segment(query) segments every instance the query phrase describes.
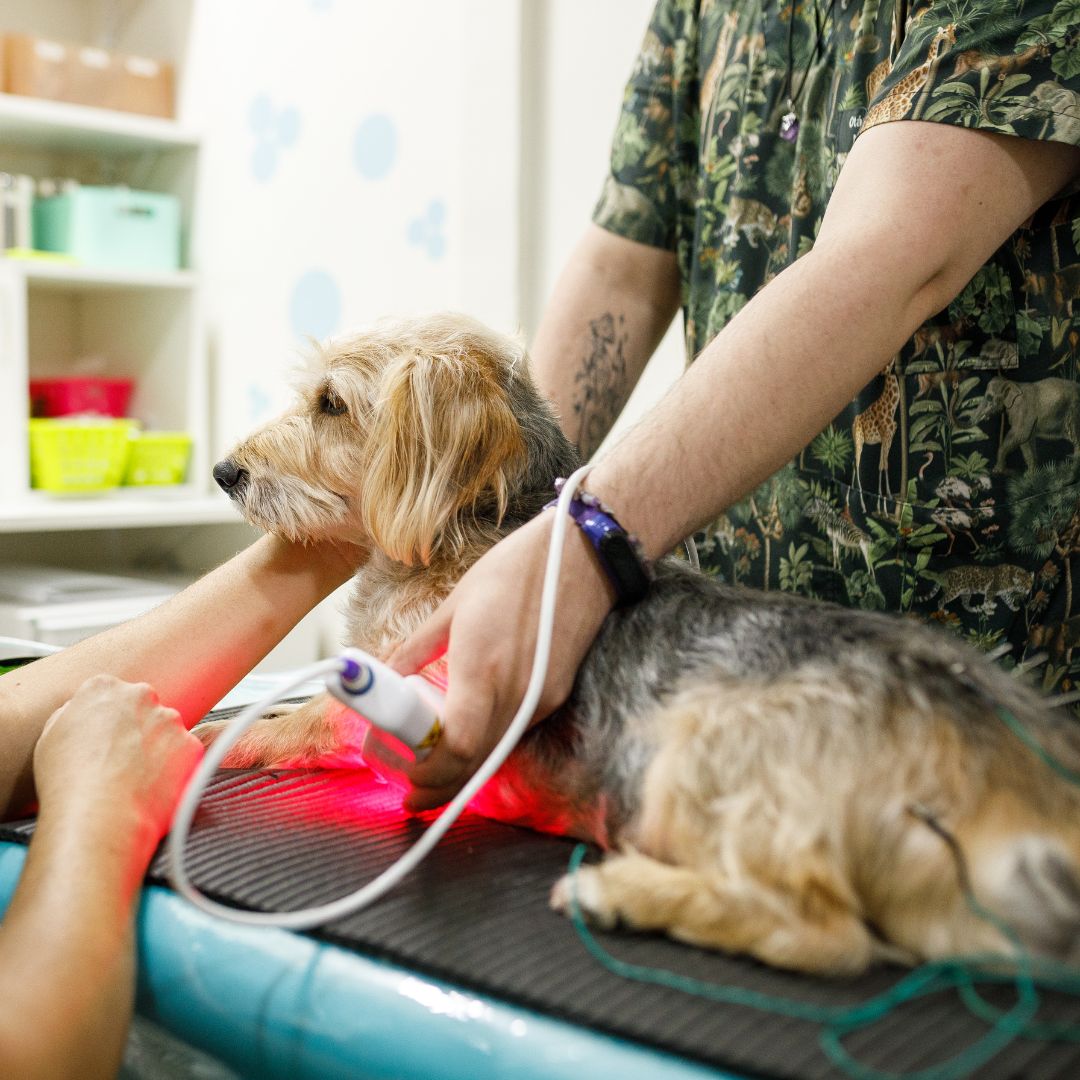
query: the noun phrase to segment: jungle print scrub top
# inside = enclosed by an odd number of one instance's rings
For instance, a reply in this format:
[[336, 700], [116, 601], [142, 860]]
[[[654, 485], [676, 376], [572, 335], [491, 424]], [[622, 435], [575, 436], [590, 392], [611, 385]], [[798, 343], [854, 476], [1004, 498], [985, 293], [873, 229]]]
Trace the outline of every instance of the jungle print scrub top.
[[[1010, 644], [1012, 661], [1035, 649], [1049, 651], [1044, 686], [1067, 691], [1080, 678], [1080, 198], [1074, 185], [1017, 230], [950, 305], [922, 327], [884, 371], [792, 462], [698, 538], [704, 567], [732, 582], [800, 593], [857, 607], [918, 613], [953, 628], [984, 649]], [[790, 4], [783, 0], [659, 0], [626, 91], [595, 223], [627, 238], [677, 252], [689, 358], [699, 353], [759, 288], [811, 247], [841, 166], [858, 133], [878, 123], [908, 119], [947, 123], [1028, 138], [1080, 144], [1080, 0], [816, 0], [802, 0], [794, 10], [792, 84], [799, 93], [797, 140], [789, 143], [778, 134], [786, 110]]]

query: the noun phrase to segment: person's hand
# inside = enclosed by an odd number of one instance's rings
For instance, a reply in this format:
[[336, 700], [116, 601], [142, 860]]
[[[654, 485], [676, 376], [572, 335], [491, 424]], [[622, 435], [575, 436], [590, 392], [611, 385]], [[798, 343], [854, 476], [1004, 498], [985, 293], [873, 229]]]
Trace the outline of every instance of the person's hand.
[[[409, 766], [406, 775], [412, 787], [404, 805], [413, 812], [435, 807], [451, 799], [478, 768], [507, 729], [524, 696], [531, 673], [545, 567], [555, 511], [548, 511], [529, 522], [487, 552], [464, 576], [444, 603], [415, 633], [392, 653], [388, 662], [401, 674], [411, 674], [446, 651], [449, 677], [442, 736], [426, 760]], [[533, 722], [552, 713], [569, 696], [579, 666], [614, 603], [614, 593], [589, 544], [574, 524], [569, 523], [565, 542], [548, 672]]]
[[203, 752], [202, 744], [183, 727], [179, 713], [160, 704], [156, 693], [149, 685], [129, 683], [101, 674], [84, 682], [71, 699], [49, 718], [35, 747], [33, 761], [34, 776], [42, 815], [67, 817], [90, 823], [110, 814], [120, 828], [142, 839], [148, 847], [147, 856], [168, 829], [176, 802]]

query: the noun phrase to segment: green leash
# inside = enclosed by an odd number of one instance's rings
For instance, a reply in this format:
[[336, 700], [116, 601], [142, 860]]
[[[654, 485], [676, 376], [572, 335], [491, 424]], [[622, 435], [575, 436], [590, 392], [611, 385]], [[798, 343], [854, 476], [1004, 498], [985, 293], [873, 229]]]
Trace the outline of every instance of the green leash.
[[[1080, 973], [1062, 966], [1036, 962], [1026, 953], [1013, 930], [969, 896], [974, 912], [994, 925], [1017, 947], [1017, 972], [1008, 975], [990, 968], [1002, 964], [999, 956], [962, 957], [921, 965], [878, 996], [852, 1006], [821, 1006], [732, 986], [714, 984], [666, 970], [629, 963], [614, 956], [597, 941], [583, 919], [576, 889], [577, 874], [588, 848], [579, 843], [570, 858], [572, 923], [588, 953], [603, 967], [622, 978], [676, 990], [719, 1003], [735, 1005], [818, 1024], [822, 1049], [834, 1065], [856, 1080], [962, 1080], [1020, 1036], [1049, 1040], [1080, 1040], [1080, 1026], [1033, 1023], [1040, 1004], [1036, 985], [1080, 996]], [[853, 1058], [842, 1044], [846, 1036], [877, 1023], [905, 1003], [954, 989], [970, 1012], [992, 1025], [990, 1031], [953, 1058], [925, 1069], [903, 1073], [884, 1072], [865, 1065]], [[975, 989], [980, 983], [1016, 985], [1017, 1004], [1004, 1013], [984, 1001]]]
[[[623, 978], [676, 990], [719, 1003], [736, 1005], [821, 1025], [819, 1041], [829, 1061], [855, 1080], [963, 1080], [1019, 1037], [1047, 1042], [1064, 1041], [1080, 1042], [1080, 1025], [1035, 1021], [1040, 1002], [1037, 987], [1080, 997], [1080, 970], [1031, 957], [1012, 928], [992, 912], [982, 906], [962, 878], [966, 900], [975, 915], [994, 926], [1015, 948], [1016, 972], [1002, 973], [1000, 956], [971, 956], [927, 963], [916, 968], [883, 993], [853, 1006], [820, 1006], [736, 987], [714, 984], [665, 970], [629, 963], [612, 955], [596, 940], [583, 919], [577, 892], [577, 874], [587, 852], [586, 845], [578, 844], [570, 859], [572, 923], [587, 951], [602, 967]], [[877, 1023], [904, 1003], [953, 989], [969, 1013], [991, 1026], [986, 1034], [955, 1056], [934, 1066], [904, 1073], [887, 1072], [868, 1067], [851, 1056], [842, 1043], [846, 1036]], [[1010, 731], [1048, 767], [1071, 784], [1080, 787], [1080, 775], [1048, 752], [1010, 711], [998, 707], [997, 714]], [[1005, 1013], [985, 1000], [977, 988], [984, 984], [1011, 984], [1016, 987], [1017, 1003]]]
[[1045, 764], [1060, 776], [1073, 785], [1080, 787], [1080, 774], [1071, 769], [1048, 752], [1020, 722], [1012, 713], [1000, 706], [997, 710], [998, 716], [1020, 741], [1026, 746]]

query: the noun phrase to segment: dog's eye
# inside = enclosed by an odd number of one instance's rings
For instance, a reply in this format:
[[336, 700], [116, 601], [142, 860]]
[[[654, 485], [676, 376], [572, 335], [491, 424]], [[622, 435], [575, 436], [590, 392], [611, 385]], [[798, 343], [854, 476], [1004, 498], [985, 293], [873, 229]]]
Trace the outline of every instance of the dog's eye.
[[347, 407], [343, 401], [331, 390], [327, 389], [321, 395], [319, 401], [319, 409], [321, 413], [328, 415], [341, 415], [347, 412]]

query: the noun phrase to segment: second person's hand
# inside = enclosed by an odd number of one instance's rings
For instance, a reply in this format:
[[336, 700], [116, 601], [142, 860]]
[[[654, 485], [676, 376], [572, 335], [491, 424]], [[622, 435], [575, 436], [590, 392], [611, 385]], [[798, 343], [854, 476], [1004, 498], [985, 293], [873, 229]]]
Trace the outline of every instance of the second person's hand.
[[78, 820], [85, 828], [103, 818], [118, 821], [138, 839], [147, 858], [169, 827], [172, 813], [184, 785], [202, 754], [201, 742], [183, 728], [178, 712], [160, 704], [156, 693], [149, 685], [130, 683], [101, 674], [84, 682], [68, 703], [56, 711], [46, 723], [36, 747], [33, 762], [35, 781], [43, 818]]

